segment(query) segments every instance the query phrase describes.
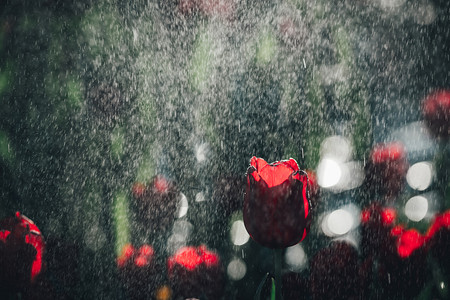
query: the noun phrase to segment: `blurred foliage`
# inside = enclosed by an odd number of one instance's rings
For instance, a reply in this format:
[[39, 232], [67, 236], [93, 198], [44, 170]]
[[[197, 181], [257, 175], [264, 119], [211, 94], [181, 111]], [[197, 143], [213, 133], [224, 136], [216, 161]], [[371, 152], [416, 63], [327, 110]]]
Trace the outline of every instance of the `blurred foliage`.
[[[424, 2], [409, 0], [404, 6], [386, 10], [381, 4], [363, 0], [353, 1], [235, 1], [231, 15], [222, 16], [219, 8], [209, 11], [203, 7], [183, 14], [177, 1], [70, 1], [48, 0], [29, 1], [5, 0], [0, 3], [0, 218], [19, 210], [37, 222], [45, 237], [77, 244], [80, 253], [77, 273], [78, 283], [55, 292], [62, 298], [119, 298], [123, 295], [117, 282], [115, 258], [121, 247], [138, 235], [129, 228], [128, 202], [133, 181], [148, 182], [157, 173], [175, 181], [190, 203], [187, 218], [195, 227], [190, 242], [194, 244], [208, 243], [218, 249], [224, 263], [237, 256], [245, 260], [248, 274], [240, 281], [227, 281], [226, 298], [250, 299], [266, 272], [271, 269], [270, 254], [252, 241], [239, 248], [229, 242], [230, 216], [218, 210], [213, 198], [214, 183], [222, 176], [243, 177], [253, 154], [270, 161], [295, 157], [301, 168], [316, 169], [320, 158], [320, 144], [327, 135], [343, 135], [352, 140], [355, 160], [364, 162], [373, 143], [382, 141], [389, 131], [420, 118], [420, 101], [430, 90], [448, 85], [450, 64], [449, 43], [450, 7], [447, 1], [431, 1], [437, 18], [428, 25], [414, 10]], [[450, 207], [448, 143], [442, 144], [436, 157], [438, 190], [442, 209]], [[312, 232], [303, 247], [311, 254], [328, 243], [328, 239]], [[358, 189], [335, 196], [325, 193], [324, 202], [330, 199], [340, 204], [347, 195], [357, 199], [364, 193]], [[419, 297], [443, 297], [432, 278]], [[156, 246], [162, 258], [170, 254], [166, 247], [167, 233], [162, 233]], [[49, 267], [52, 285], [63, 285], [54, 268]], [[194, 202], [200, 191], [207, 201]], [[448, 273], [442, 272], [444, 278], [448, 284]], [[326, 210], [323, 202], [317, 211]]]

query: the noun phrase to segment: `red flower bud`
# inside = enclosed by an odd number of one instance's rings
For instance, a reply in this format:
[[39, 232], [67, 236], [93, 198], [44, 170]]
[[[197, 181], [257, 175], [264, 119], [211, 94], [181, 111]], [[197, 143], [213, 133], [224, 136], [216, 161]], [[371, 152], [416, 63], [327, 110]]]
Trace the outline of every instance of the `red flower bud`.
[[128, 298], [133, 299], [147, 299], [156, 289], [160, 280], [161, 268], [155, 263], [154, 250], [150, 245], [143, 245], [137, 250], [130, 244], [128, 244], [123, 247], [121, 255], [117, 258], [117, 262], [120, 277]]
[[383, 207], [379, 202], [373, 202], [371, 205], [361, 211], [361, 248], [365, 255], [385, 256], [388, 253], [392, 253], [394, 248], [395, 238], [392, 236], [391, 231], [394, 226], [396, 217], [396, 210], [392, 207]]
[[250, 166], [247, 171], [247, 182], [248, 184], [245, 196], [243, 213], [244, 221], [247, 230], [253, 239], [265, 247], [274, 248], [282, 248], [291, 246], [298, 243], [304, 239], [309, 229], [311, 220], [310, 211], [310, 205], [308, 191], [308, 178], [305, 172], [300, 170], [294, 159], [269, 164], [261, 158], [253, 157], [250, 162]]
[[425, 98], [423, 105], [423, 113], [426, 124], [432, 134], [436, 137], [445, 139], [449, 137], [450, 133], [450, 90], [441, 90], [432, 93]]
[[173, 256], [169, 258], [167, 263], [168, 267], [168, 273], [169, 279], [173, 287], [175, 294], [184, 298], [205, 296], [209, 299], [219, 299], [223, 291], [223, 273], [218, 254], [209, 250], [204, 246], [195, 247], [194, 246], [180, 248]]
[[405, 148], [399, 141], [386, 144], [382, 143], [375, 145], [371, 152], [368, 163], [366, 167], [366, 184], [369, 194], [378, 194], [382, 196], [395, 197], [403, 189], [405, 181], [405, 177], [409, 166], [408, 165]]
[[418, 231], [414, 229], [404, 231], [402, 234], [399, 235], [397, 245], [397, 251], [398, 255], [402, 258], [406, 258], [410, 256], [417, 249], [418, 249], [424, 245], [424, 238]]
[[428, 247], [433, 257], [443, 264], [443, 268], [446, 270], [450, 270], [450, 263], [448, 259], [448, 249], [450, 249], [450, 210], [448, 210], [441, 214], [437, 215], [434, 219], [432, 224], [426, 234], [425, 239]]
[[150, 183], [146, 186], [142, 184], [138, 183], [133, 186], [132, 191], [134, 200], [134, 204], [133, 208], [136, 214], [136, 219], [139, 223], [140, 228], [148, 228], [164, 230], [170, 226], [174, 220], [180, 193], [179, 192], [174, 183], [161, 176], [155, 176]]
[[144, 196], [146, 189], [146, 185], [140, 182], [137, 182], [133, 184], [132, 189], [132, 194], [135, 199], [138, 199]]
[[377, 262], [378, 276], [381, 285], [380, 289], [384, 291], [383, 298], [392, 299], [414, 299], [427, 281], [427, 273], [423, 267], [426, 263], [426, 250], [424, 246], [424, 238], [416, 229], [404, 229], [404, 227], [399, 225], [392, 228], [390, 234], [393, 240], [393, 247], [391, 247], [391, 252], [385, 253], [379, 256]]
[[13, 290], [22, 290], [26, 288], [35, 281], [36, 277], [40, 274], [43, 268], [43, 255], [45, 248], [44, 240], [38, 227], [29, 219], [17, 211], [15, 216], [6, 218], [0, 221], [0, 285], [4, 285]]

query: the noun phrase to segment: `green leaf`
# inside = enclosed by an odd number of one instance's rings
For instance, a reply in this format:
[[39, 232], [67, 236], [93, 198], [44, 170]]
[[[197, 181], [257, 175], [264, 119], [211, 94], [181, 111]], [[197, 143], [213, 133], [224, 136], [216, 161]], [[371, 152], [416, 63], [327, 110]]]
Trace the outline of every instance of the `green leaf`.
[[0, 132], [0, 158], [7, 162], [12, 163], [14, 159], [14, 152], [12, 148], [11, 149], [11, 144], [9, 138], [5, 132], [1, 131]]
[[120, 254], [123, 246], [130, 242], [130, 233], [128, 215], [128, 200], [127, 195], [123, 190], [115, 194], [114, 200], [113, 217], [115, 226], [116, 240], [115, 249], [117, 257]]
[[261, 65], [265, 65], [271, 61], [274, 57], [277, 49], [277, 43], [274, 34], [270, 31], [266, 29], [262, 32], [262, 33], [258, 42], [256, 52], [255, 59], [256, 57], [256, 62]]

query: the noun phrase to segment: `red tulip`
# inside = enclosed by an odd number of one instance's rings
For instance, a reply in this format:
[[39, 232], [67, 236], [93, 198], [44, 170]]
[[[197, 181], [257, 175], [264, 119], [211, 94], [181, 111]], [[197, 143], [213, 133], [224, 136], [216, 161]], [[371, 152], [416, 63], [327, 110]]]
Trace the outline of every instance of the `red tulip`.
[[140, 182], [137, 182], [133, 184], [132, 189], [132, 194], [135, 199], [139, 199], [139, 198], [143, 197], [146, 190], [146, 188], [145, 184]]
[[369, 193], [372, 194], [374, 193], [383, 196], [392, 197], [397, 196], [404, 186], [406, 174], [409, 166], [407, 160], [405, 147], [399, 142], [392, 142], [386, 144], [382, 143], [375, 145], [371, 152], [368, 163], [366, 167], [366, 185]]
[[165, 230], [171, 225], [175, 218], [175, 214], [179, 197], [179, 192], [174, 183], [170, 181], [162, 176], [155, 176], [150, 183], [146, 186], [141, 183], [135, 183], [132, 188], [132, 192], [134, 200], [134, 204], [133, 208], [136, 213], [136, 219], [139, 223], [140, 228], [147, 228]]
[[195, 247], [194, 246], [180, 248], [173, 256], [168, 259], [168, 273], [169, 279], [176, 294], [185, 298], [206, 296], [209, 299], [219, 299], [223, 291], [223, 273], [218, 254], [209, 250], [204, 246]]
[[423, 105], [423, 112], [425, 121], [430, 131], [435, 137], [447, 139], [450, 135], [450, 90], [440, 90], [432, 93], [425, 98]]
[[422, 289], [428, 278], [428, 274], [424, 268], [427, 256], [426, 257], [425, 239], [416, 229], [406, 229], [399, 224], [391, 229], [391, 235], [393, 239], [393, 246], [389, 252], [379, 256], [377, 261], [378, 275], [381, 285], [380, 289], [386, 291], [382, 298], [393, 299], [414, 299]]
[[437, 259], [439, 263], [443, 264], [444, 269], [450, 270], [450, 263], [448, 259], [448, 249], [450, 249], [450, 210], [448, 210], [441, 214], [437, 215], [434, 219], [432, 224], [426, 234], [425, 238], [427, 246], [431, 253], [433, 257]]
[[149, 245], [144, 244], [137, 250], [130, 244], [128, 244], [123, 247], [121, 255], [117, 259], [117, 263], [121, 280], [127, 294], [128, 298], [135, 299], [146, 299], [155, 291], [160, 279], [161, 270], [155, 262], [155, 257], [153, 248]]
[[398, 255], [402, 258], [406, 258], [412, 255], [413, 252], [418, 249], [424, 245], [424, 238], [418, 231], [414, 229], [410, 229], [403, 232], [398, 236], [397, 249], [397, 251]]
[[395, 242], [395, 238], [391, 235], [391, 231], [394, 226], [396, 217], [396, 210], [391, 207], [383, 207], [379, 202], [373, 202], [370, 206], [362, 210], [361, 215], [361, 248], [366, 255], [384, 256], [387, 253], [391, 253], [393, 250]]
[[247, 230], [253, 239], [265, 247], [274, 248], [282, 248], [291, 246], [298, 243], [304, 239], [308, 231], [311, 222], [309, 197], [308, 192], [308, 178], [305, 172], [300, 170], [295, 160], [293, 159], [268, 164], [267, 162], [260, 158], [253, 157], [250, 162], [250, 166], [247, 171], [247, 188], [245, 196], [243, 213], [244, 221]]
[[440, 230], [450, 230], [450, 210], [447, 211], [441, 214], [436, 215], [430, 227], [427, 232], [425, 237], [426, 241], [428, 241], [432, 239]]
[[16, 211], [15, 216], [4, 219], [0, 221], [0, 285], [5, 284], [15, 290], [20, 290], [26, 288], [35, 281], [36, 277], [40, 274], [43, 268], [43, 255], [45, 248], [44, 240], [38, 227], [28, 218]]

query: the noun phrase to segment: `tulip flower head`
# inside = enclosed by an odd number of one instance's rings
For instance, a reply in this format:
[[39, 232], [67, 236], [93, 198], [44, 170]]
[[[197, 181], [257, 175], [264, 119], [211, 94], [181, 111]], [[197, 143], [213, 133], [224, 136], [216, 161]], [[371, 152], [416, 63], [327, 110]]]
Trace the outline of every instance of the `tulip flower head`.
[[417, 249], [418, 249], [423, 246], [424, 242], [424, 238], [423, 237], [418, 231], [414, 229], [409, 229], [411, 230], [407, 230], [400, 234], [398, 239], [397, 246], [397, 251], [398, 255], [402, 258], [406, 258], [410, 256]]
[[448, 210], [443, 213], [437, 215], [434, 219], [430, 227], [425, 236], [426, 243], [433, 257], [443, 264], [445, 270], [450, 270], [450, 262], [448, 259], [448, 249], [450, 249], [450, 210]]
[[245, 196], [243, 213], [244, 221], [247, 231], [254, 240], [263, 246], [271, 248], [284, 248], [297, 244], [305, 238], [311, 222], [310, 205], [308, 190], [308, 178], [306, 173], [300, 169], [294, 159], [276, 162], [270, 164], [260, 158], [253, 157], [250, 162], [250, 166], [247, 171], [247, 188]]
[[441, 90], [432, 93], [426, 97], [423, 103], [423, 113], [426, 125], [427, 125], [432, 135], [438, 138], [447, 139], [450, 135], [450, 90]]
[[36, 277], [40, 274], [43, 268], [43, 255], [45, 248], [44, 240], [38, 227], [29, 219], [17, 211], [15, 216], [4, 219], [0, 221], [0, 285], [8, 284], [14, 289], [21, 289], [25, 288], [35, 281]]
[[392, 229], [395, 225], [397, 212], [394, 207], [386, 207], [375, 201], [361, 211], [361, 250], [367, 255], [383, 256], [393, 251], [395, 246], [395, 238], [392, 234]]
[[404, 186], [407, 172], [409, 166], [407, 161], [406, 150], [402, 143], [398, 142], [393, 142], [389, 143], [381, 143], [374, 146], [370, 154], [369, 160], [366, 166], [366, 181], [367, 191], [371, 194], [376, 194], [381, 197], [394, 198], [400, 193]]
[[180, 193], [173, 182], [162, 176], [155, 176], [147, 185], [137, 182], [132, 187], [132, 193], [134, 202], [133, 208], [136, 214], [136, 220], [139, 224], [140, 228], [149, 228], [161, 230], [166, 230], [172, 225], [174, 220]]
[[121, 281], [129, 299], [147, 299], [149, 295], [153, 293], [156, 289], [161, 271], [155, 260], [155, 254], [153, 249], [150, 245], [144, 244], [139, 249], [135, 249], [131, 244], [126, 244], [122, 249], [121, 255], [117, 258], [117, 264]]
[[218, 254], [206, 248], [207, 247], [203, 245], [198, 247], [189, 246], [181, 248], [171, 257], [167, 260], [169, 280], [176, 294], [185, 298], [207, 296], [207, 299], [219, 299], [223, 292], [223, 272]]

